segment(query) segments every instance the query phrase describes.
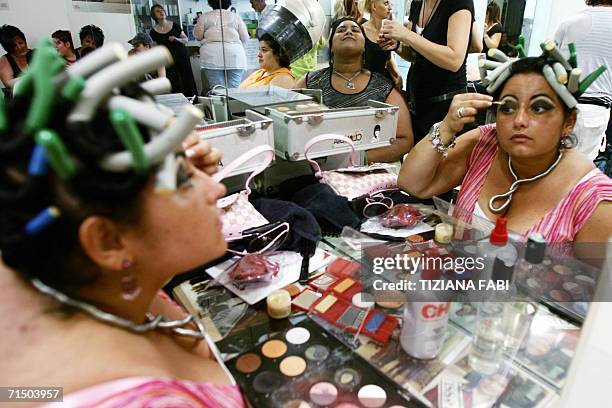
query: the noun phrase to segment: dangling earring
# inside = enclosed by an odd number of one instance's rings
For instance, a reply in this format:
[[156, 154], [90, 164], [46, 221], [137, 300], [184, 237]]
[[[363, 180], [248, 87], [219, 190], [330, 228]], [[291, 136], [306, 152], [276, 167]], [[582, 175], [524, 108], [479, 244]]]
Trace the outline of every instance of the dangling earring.
[[578, 143], [578, 140], [576, 136], [572, 133], [568, 133], [561, 138], [560, 143], [560, 149], [571, 149], [576, 147]]
[[121, 298], [127, 301], [132, 301], [136, 299], [139, 295], [141, 291], [141, 288], [138, 283], [136, 278], [132, 275], [126, 272], [132, 265], [132, 261], [128, 259], [124, 259], [121, 266], [126, 273], [121, 279]]

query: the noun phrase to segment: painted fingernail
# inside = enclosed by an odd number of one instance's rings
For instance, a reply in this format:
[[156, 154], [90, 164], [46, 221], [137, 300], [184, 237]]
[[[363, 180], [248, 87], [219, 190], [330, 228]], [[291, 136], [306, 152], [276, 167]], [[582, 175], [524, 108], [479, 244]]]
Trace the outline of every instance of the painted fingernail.
[[189, 158], [193, 157], [196, 153], [195, 150], [191, 149], [187, 149], [185, 152], [185, 155]]

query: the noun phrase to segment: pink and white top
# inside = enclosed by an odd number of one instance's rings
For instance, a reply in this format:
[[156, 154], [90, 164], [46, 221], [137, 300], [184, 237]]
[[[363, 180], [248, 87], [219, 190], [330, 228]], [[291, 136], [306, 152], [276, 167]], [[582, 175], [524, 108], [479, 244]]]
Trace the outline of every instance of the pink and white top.
[[[595, 168], [579, 181], [568, 194], [564, 197], [537, 222], [521, 235], [525, 238], [532, 232], [539, 232], [546, 238], [549, 243], [560, 243], [573, 242], [577, 234], [584, 226], [601, 201], [612, 201], [612, 180], [599, 170]], [[496, 124], [488, 124], [480, 127], [482, 134], [468, 159], [468, 170], [464, 178], [457, 201], [456, 207], [465, 211], [455, 211], [455, 216], [469, 223], [477, 207], [479, 196], [499, 147], [496, 136]]]
[[[242, 408], [246, 406], [238, 386], [226, 385], [222, 386], [171, 379], [144, 377], [133, 377], [111, 381], [90, 387], [64, 396], [61, 407], [78, 408], [138, 408], [142, 407], [153, 408], [164, 408], [168, 407], [185, 408]], [[50, 408], [57, 407], [59, 403], [48, 403], [40, 408]]]

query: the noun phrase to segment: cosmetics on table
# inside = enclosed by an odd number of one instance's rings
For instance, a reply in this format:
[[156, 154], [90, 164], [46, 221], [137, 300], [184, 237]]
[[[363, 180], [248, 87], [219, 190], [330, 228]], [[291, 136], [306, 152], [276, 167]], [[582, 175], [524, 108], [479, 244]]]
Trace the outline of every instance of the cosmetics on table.
[[264, 340], [252, 349], [227, 362], [228, 366], [248, 400], [256, 407], [307, 408], [329, 407], [342, 408], [363, 407], [367, 408], [398, 407], [408, 408], [417, 406], [396, 385], [374, 369], [357, 355], [311, 320], [307, 319], [296, 326], [276, 334]]
[[[346, 299], [333, 292], [328, 292], [315, 302], [309, 311], [312, 315], [317, 316], [334, 325], [350, 332], [363, 334], [383, 344], [387, 343], [393, 332], [399, 323], [398, 319], [378, 309], [371, 308], [371, 303], [367, 308], [356, 307], [351, 298]], [[359, 295], [354, 293], [353, 297]]]

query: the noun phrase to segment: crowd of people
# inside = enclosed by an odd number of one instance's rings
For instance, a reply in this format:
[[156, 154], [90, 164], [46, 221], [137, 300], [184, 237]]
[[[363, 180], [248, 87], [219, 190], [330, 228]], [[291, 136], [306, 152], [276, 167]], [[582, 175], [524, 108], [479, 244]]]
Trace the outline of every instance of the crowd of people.
[[[169, 278], [218, 258], [227, 252], [216, 203], [227, 191], [213, 177], [221, 154], [186, 131], [169, 155], [175, 162], [176, 190], [161, 194], [155, 189], [163, 157], [139, 170], [111, 171], [101, 165], [107, 158], [124, 151], [121, 112], [109, 112], [105, 103], [95, 107], [90, 122], [76, 126], [68, 125], [67, 109], [57, 109], [43, 136], [23, 138], [23, 109], [30, 109], [38, 89], [31, 95], [18, 95], [19, 111], [10, 105], [0, 133], [0, 287], [6, 299], [0, 305], [0, 324], [5, 340], [0, 346], [4, 367], [0, 383], [47, 384], [49, 377], [64, 387], [64, 403], [115, 406], [204, 406], [234, 408], [246, 406], [239, 389], [216, 361], [199, 326], [159, 292]], [[331, 108], [359, 107], [374, 99], [399, 107], [396, 143], [366, 152], [369, 163], [403, 161], [397, 186], [415, 198], [427, 199], [461, 186], [456, 205], [477, 216], [492, 220], [502, 216], [509, 218], [508, 227], [524, 239], [532, 232], [540, 232], [549, 243], [607, 242], [612, 230], [612, 180], [593, 165], [593, 146], [603, 142], [612, 100], [611, 73], [604, 73], [573, 105], [565, 85], [553, 87], [546, 75], [551, 60], [547, 54], [514, 61], [488, 94], [466, 93], [466, 63], [469, 50], [499, 48], [503, 43], [499, 6], [489, 5], [484, 35], [474, 34], [474, 8], [472, 0], [426, 0], [412, 2], [407, 24], [384, 17], [391, 12], [389, 0], [367, 0], [362, 11], [354, 0], [346, 0], [329, 34], [330, 63], [326, 68], [308, 71], [299, 81], [291, 71], [291, 62], [278, 42], [269, 35], [260, 36], [259, 69], [243, 80], [245, 65], [243, 44], [247, 37], [244, 23], [227, 11], [230, 2], [215, 1], [216, 7], [198, 17], [196, 37], [202, 39], [201, 55], [210, 84], [230, 87], [267, 85], [321, 89], [324, 104]], [[612, 59], [605, 35], [612, 24], [612, 0], [587, 0], [591, 8], [560, 27], [556, 37], [561, 50], [573, 42], [579, 50], [578, 64], [586, 74]], [[168, 20], [164, 8], [156, 4], [150, 11], [156, 23], [149, 33], [140, 33], [130, 40], [135, 55], [161, 44], [169, 49], [174, 63], [133, 81], [166, 75], [175, 91], [191, 96], [197, 93], [185, 45], [188, 37], [176, 23]], [[6, 24], [0, 28], [0, 42], [6, 53], [0, 60], [0, 78], [8, 90], [29, 67], [33, 53], [22, 30]], [[80, 47], [76, 49], [69, 31], [59, 30], [52, 34], [58, 60], [70, 66], [104, 44], [104, 32], [90, 24], [79, 31]], [[35, 158], [45, 136], [61, 148], [61, 160], [77, 169], [66, 174], [56, 170], [58, 160], [49, 160], [51, 169], [38, 165]], [[412, 62], [405, 84], [390, 62], [392, 53]], [[494, 109], [495, 122], [467, 130], [480, 110]], [[142, 143], [150, 143], [160, 129], [139, 122]], [[146, 98], [142, 88], [121, 89], [141, 105]], [[95, 129], [96, 139], [83, 137], [83, 127]], [[592, 117], [597, 117], [597, 130], [584, 131]], [[33, 223], [42, 213], [49, 214], [46, 224]], [[80, 102], [78, 97], [61, 102], [70, 107]], [[225, 66], [216, 58], [225, 49]]]

